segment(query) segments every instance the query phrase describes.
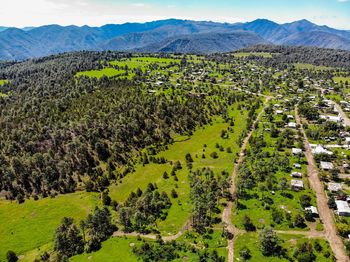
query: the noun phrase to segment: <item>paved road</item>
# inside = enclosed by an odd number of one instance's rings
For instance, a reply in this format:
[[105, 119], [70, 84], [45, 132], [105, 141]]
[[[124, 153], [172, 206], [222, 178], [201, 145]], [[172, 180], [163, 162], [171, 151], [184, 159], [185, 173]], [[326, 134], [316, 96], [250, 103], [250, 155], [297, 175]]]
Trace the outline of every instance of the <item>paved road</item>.
[[309, 142], [306, 135], [301, 123], [297, 108], [296, 109], [296, 122], [301, 126], [301, 130], [304, 137], [305, 155], [307, 159], [308, 165], [308, 176], [310, 184], [316, 194], [316, 199], [319, 213], [320, 217], [323, 222], [325, 230], [325, 236], [329, 243], [337, 260], [337, 261], [344, 262], [350, 261], [345, 252], [344, 246], [341, 238], [337, 235], [337, 231], [334, 220], [333, 216], [333, 212], [329, 208], [327, 202], [327, 198], [324, 189], [323, 185], [319, 178], [319, 174], [318, 169], [315, 163], [314, 159]]

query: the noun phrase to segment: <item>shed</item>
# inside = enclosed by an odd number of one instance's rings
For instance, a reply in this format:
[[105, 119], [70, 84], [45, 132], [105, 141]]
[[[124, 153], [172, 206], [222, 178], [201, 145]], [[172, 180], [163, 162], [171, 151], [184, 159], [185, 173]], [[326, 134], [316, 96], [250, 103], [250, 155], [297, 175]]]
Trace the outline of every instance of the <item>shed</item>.
[[307, 211], [311, 211], [312, 215], [317, 217], [319, 214], [317, 208], [313, 206], [309, 206], [311, 207], [307, 207], [306, 206], [305, 211], [309, 210]]
[[337, 207], [337, 212], [339, 216], [350, 216], [350, 208], [347, 202], [345, 201], [340, 200], [336, 200], [335, 202]]
[[342, 185], [339, 183], [329, 182], [328, 185], [328, 190], [330, 190], [332, 192], [337, 192], [341, 190], [342, 190]]
[[299, 190], [304, 189], [304, 184], [302, 180], [293, 180], [295, 179], [291, 180], [291, 186], [293, 190]]
[[334, 169], [334, 165], [330, 162], [321, 161], [320, 163], [321, 169], [326, 170], [330, 170]]
[[294, 155], [298, 155], [302, 154], [302, 149], [296, 148], [292, 148], [292, 154]]
[[302, 173], [300, 172], [292, 172], [291, 175], [292, 177], [297, 178], [301, 178], [302, 177]]

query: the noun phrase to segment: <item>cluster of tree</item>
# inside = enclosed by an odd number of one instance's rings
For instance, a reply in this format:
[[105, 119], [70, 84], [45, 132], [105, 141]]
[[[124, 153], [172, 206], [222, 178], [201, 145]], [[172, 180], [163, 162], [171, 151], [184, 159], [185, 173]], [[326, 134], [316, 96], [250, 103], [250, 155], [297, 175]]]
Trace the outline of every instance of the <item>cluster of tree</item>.
[[[211, 97], [203, 98], [185, 96], [180, 87], [170, 95], [149, 95], [142, 81], [116, 79], [104, 77], [100, 79], [84, 77], [75, 77], [76, 72], [101, 68], [108, 60], [130, 57], [130, 55], [111, 52], [77, 52], [6, 65], [0, 71], [0, 79], [7, 79], [11, 82], [4, 87], [4, 91], [11, 91], [11, 96], [0, 99], [0, 191], [5, 190], [7, 199], [16, 199], [20, 202], [31, 196], [35, 198], [74, 191], [78, 185], [85, 185], [87, 191], [103, 191], [112, 180], [121, 178], [133, 169], [134, 154], [142, 149], [151, 146], [156, 148], [172, 142], [171, 133], [191, 134], [196, 127], [209, 123], [213, 115], [227, 115], [227, 107], [238, 101], [249, 100], [245, 109], [249, 110], [250, 119], [258, 106], [257, 99], [228, 89], [207, 85], [203, 87], [207, 89]], [[167, 160], [146, 156], [141, 160], [146, 164], [150, 161], [155, 162]], [[107, 173], [99, 167], [101, 162], [107, 163]], [[116, 171], [118, 166], [122, 167], [122, 172]]]
[[215, 176], [213, 171], [208, 168], [204, 168], [201, 170], [197, 170], [189, 174], [189, 180], [191, 189], [190, 192], [190, 198], [193, 205], [192, 214], [192, 225], [195, 230], [199, 232], [205, 232], [205, 228], [211, 226], [219, 218], [215, 218], [215, 214], [220, 212], [217, 205], [220, 198], [225, 197], [229, 197], [228, 189], [229, 187], [229, 176], [228, 172], [222, 172], [222, 174], [218, 176]]
[[74, 223], [73, 218], [63, 218], [60, 226], [56, 230], [54, 237], [54, 249], [57, 253], [59, 261], [67, 261], [67, 258], [85, 251], [88, 252], [95, 251], [101, 248], [101, 242], [109, 238], [116, 229], [116, 226], [111, 223], [111, 215], [107, 207], [100, 208], [96, 207], [93, 214], [89, 214], [86, 220], [80, 222], [80, 229]]
[[192, 246], [187, 245], [183, 243], [175, 241], [167, 242], [162, 241], [161, 237], [158, 237], [157, 241], [152, 243], [145, 242], [140, 245], [135, 245], [133, 249], [134, 254], [143, 261], [146, 262], [158, 261], [162, 262], [178, 260], [187, 257], [186, 254], [190, 252], [198, 255], [198, 261], [215, 262], [224, 262], [225, 258], [218, 255], [217, 251], [215, 250], [211, 252], [207, 250], [202, 251]]
[[136, 193], [132, 191], [124, 205], [119, 208], [120, 222], [123, 226], [125, 231], [129, 232], [136, 231], [144, 233], [147, 233], [151, 231], [156, 231], [155, 226], [156, 220], [160, 219], [164, 220], [167, 215], [167, 211], [171, 206], [171, 202], [166, 192], [159, 193], [157, 189], [156, 185], [150, 183], [143, 193], [139, 188]]
[[259, 57], [255, 56], [250, 58], [261, 63], [265, 65], [285, 65], [289, 63], [306, 63], [320, 66], [341, 67], [339, 68], [350, 69], [350, 53], [349, 51], [334, 49], [329, 49], [313, 47], [289, 46], [261, 45], [251, 47], [241, 50], [241, 52], [261, 52], [277, 54], [270, 58]]

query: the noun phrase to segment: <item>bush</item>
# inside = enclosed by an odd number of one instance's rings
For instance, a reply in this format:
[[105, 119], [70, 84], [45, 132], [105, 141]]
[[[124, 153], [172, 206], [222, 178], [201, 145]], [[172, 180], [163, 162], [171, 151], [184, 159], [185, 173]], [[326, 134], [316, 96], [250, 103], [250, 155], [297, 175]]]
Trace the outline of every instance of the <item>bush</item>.
[[6, 255], [7, 259], [8, 262], [15, 262], [19, 259], [18, 258], [15, 252], [11, 250], [9, 250]]
[[217, 153], [218, 152], [213, 152], [209, 155], [214, 159], [217, 159], [219, 157]]

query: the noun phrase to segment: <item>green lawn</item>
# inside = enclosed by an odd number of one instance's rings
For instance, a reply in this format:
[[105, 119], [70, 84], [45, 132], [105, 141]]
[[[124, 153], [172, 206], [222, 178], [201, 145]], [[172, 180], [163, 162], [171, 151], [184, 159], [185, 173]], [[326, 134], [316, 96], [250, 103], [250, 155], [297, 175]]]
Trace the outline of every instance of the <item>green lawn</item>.
[[[237, 238], [235, 242], [235, 256], [236, 260], [234, 261], [239, 261], [240, 257], [239, 253], [244, 247], [248, 247], [251, 252], [251, 256], [250, 262], [274, 262], [289, 261], [288, 259], [281, 257], [267, 257], [262, 254], [259, 248], [259, 233], [245, 233]], [[289, 257], [292, 257], [296, 246], [298, 242], [304, 241], [308, 241], [308, 239], [301, 235], [278, 235], [283, 240], [282, 247], [286, 249]], [[321, 253], [313, 249], [313, 252], [317, 257], [315, 261], [320, 262], [332, 261], [330, 257], [326, 258], [323, 254], [328, 251], [332, 254], [332, 252], [329, 246], [328, 242], [322, 239], [317, 239], [322, 247]], [[315, 243], [316, 239], [312, 239], [311, 242], [313, 244]]]
[[238, 58], [242, 58], [252, 56], [252, 55], [254, 56], [258, 56], [266, 58], [272, 58], [272, 54], [271, 53], [263, 52], [241, 52], [237, 53], [234, 53], [233, 55]]
[[320, 66], [316, 66], [311, 64], [301, 63], [295, 63], [294, 66], [299, 69], [305, 69], [322, 70], [328, 70], [332, 69], [332, 67]]
[[104, 76], [108, 77], [119, 76], [120, 76], [126, 73], [125, 72], [124, 70], [119, 70], [112, 68], [105, 68], [101, 70], [97, 70], [85, 71], [77, 73], [78, 78], [80, 76], [95, 77], [99, 79], [100, 78]]
[[[158, 226], [163, 235], [174, 234], [181, 228], [188, 218], [190, 214], [191, 206], [189, 199], [189, 194], [190, 190], [188, 180], [188, 175], [189, 171], [186, 166], [185, 159], [186, 153], [190, 153], [194, 161], [193, 166], [193, 170], [204, 167], [211, 167], [217, 174], [222, 171], [232, 172], [235, 158], [240, 149], [236, 142], [246, 127], [246, 111], [241, 112], [235, 108], [229, 112], [235, 119], [235, 125], [229, 139], [220, 138], [221, 130], [228, 128], [229, 124], [224, 122], [221, 118], [217, 118], [212, 124], [199, 129], [190, 137], [179, 137], [175, 139], [176, 142], [169, 146], [168, 150], [159, 153], [157, 156], [163, 156], [169, 161], [181, 161], [183, 169], [177, 172], [178, 182], [176, 182], [171, 175], [169, 179], [163, 179], [163, 174], [165, 170], [170, 174], [171, 168], [171, 164], [149, 164], [145, 166], [138, 164], [135, 172], [126, 176], [120, 184], [111, 186], [110, 191], [111, 198], [121, 202], [125, 201], [131, 191], [135, 191], [139, 186], [143, 191], [150, 182], [156, 183], [161, 190], [170, 194], [171, 190], [175, 189], [179, 196], [177, 199], [172, 199], [172, 204], [167, 217], [164, 221], [159, 221]], [[215, 147], [217, 142], [225, 148], [231, 147], [233, 153], [221, 152]], [[215, 151], [220, 157], [216, 159], [211, 158], [209, 154]], [[201, 158], [204, 153], [205, 159]], [[203, 144], [207, 145], [206, 149]]]
[[1, 86], [7, 83], [9, 81], [5, 80], [1, 80], [0, 78], [0, 86]]
[[12, 202], [4, 200], [0, 201], [0, 237], [0, 261], [4, 260], [7, 250], [13, 250], [18, 254], [22, 254], [44, 245], [52, 241], [55, 230], [63, 217], [72, 217], [77, 221], [85, 219], [90, 211], [96, 206], [97, 200], [97, 194], [91, 193], [79, 192], [73, 194], [63, 195], [53, 198], [47, 198], [36, 201], [31, 199], [22, 204], [17, 204], [17, 202]]
[[132, 251], [132, 246], [140, 242], [135, 237], [131, 237], [127, 238], [119, 237], [121, 238], [112, 238], [102, 243], [102, 247], [99, 251], [91, 253], [86, 253], [72, 257], [70, 261], [74, 262], [87, 261], [105, 262], [114, 261], [133, 262], [138, 261], [137, 258]]
[[350, 84], [350, 77], [333, 77], [333, 80], [338, 83], [343, 82], [344, 84], [347, 80]]

